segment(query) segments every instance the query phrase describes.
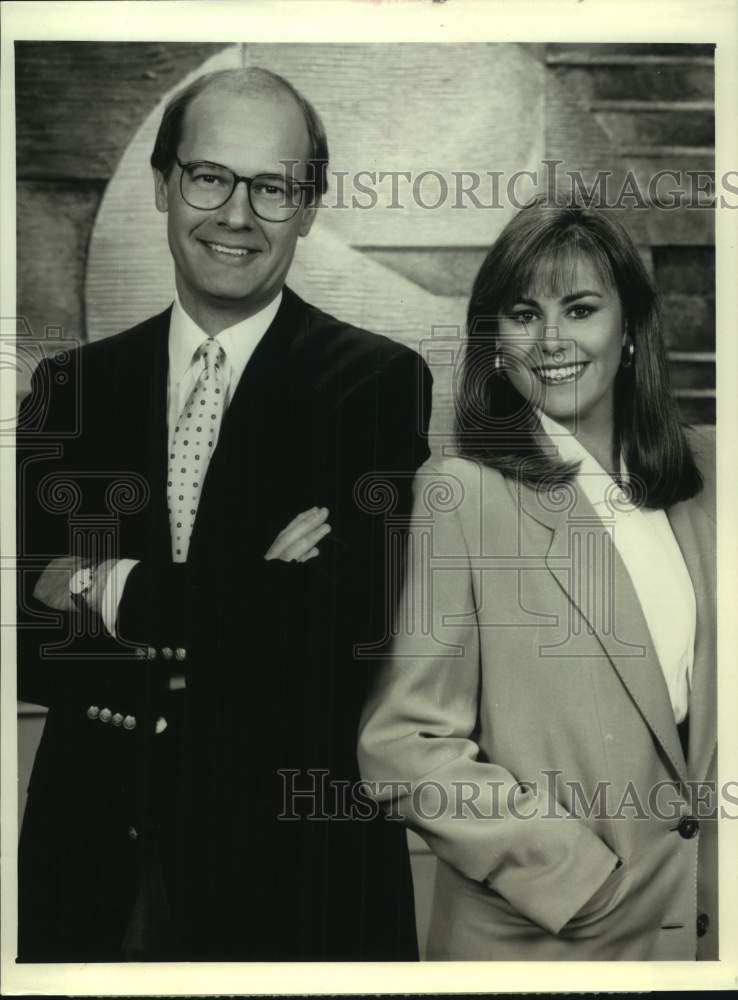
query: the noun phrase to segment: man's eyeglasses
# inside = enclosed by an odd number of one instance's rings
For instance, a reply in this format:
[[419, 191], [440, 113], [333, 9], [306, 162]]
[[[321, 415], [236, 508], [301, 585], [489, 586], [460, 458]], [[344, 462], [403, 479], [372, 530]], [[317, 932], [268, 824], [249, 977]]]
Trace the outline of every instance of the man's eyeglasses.
[[245, 182], [251, 208], [255, 215], [264, 221], [283, 222], [291, 220], [303, 204], [304, 190], [311, 185], [274, 174], [262, 174], [251, 177], [239, 176], [228, 167], [207, 161], [191, 161], [183, 164], [177, 156], [177, 163], [181, 169], [180, 190], [184, 201], [193, 208], [204, 210], [212, 210], [222, 207], [232, 195], [238, 183]]

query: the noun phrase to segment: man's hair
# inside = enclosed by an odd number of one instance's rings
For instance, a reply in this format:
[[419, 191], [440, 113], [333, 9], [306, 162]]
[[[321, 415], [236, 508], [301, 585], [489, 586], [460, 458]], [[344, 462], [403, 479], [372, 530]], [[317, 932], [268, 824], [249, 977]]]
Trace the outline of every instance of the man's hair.
[[226, 69], [202, 75], [174, 95], [165, 108], [156, 138], [150, 161], [152, 166], [168, 178], [175, 162], [182, 135], [185, 114], [192, 101], [207, 90], [220, 89], [228, 93], [247, 95], [259, 94], [286, 95], [294, 100], [303, 114], [310, 142], [310, 153], [307, 165], [308, 204], [319, 199], [327, 188], [327, 172], [329, 153], [326, 133], [320, 117], [311, 103], [288, 81], [278, 74], [266, 69], [255, 67], [237, 69]]
[[499, 363], [498, 318], [508, 314], [514, 302], [539, 287], [552, 296], [572, 293], [578, 262], [585, 258], [607, 286], [614, 288], [620, 299], [625, 330], [633, 346], [632, 364], [621, 365], [615, 380], [615, 437], [624, 457], [639, 504], [660, 509], [696, 494], [703, 484], [682, 428], [679, 412], [670, 388], [667, 357], [662, 333], [656, 292], [638, 251], [627, 231], [616, 221], [569, 198], [552, 204], [539, 196], [510, 221], [489, 250], [474, 282], [467, 317], [468, 338], [457, 393], [455, 436], [459, 453], [500, 470], [504, 474], [535, 486], [570, 481], [577, 473], [577, 463], [566, 463], [543, 449], [540, 421], [533, 406], [519, 394]]

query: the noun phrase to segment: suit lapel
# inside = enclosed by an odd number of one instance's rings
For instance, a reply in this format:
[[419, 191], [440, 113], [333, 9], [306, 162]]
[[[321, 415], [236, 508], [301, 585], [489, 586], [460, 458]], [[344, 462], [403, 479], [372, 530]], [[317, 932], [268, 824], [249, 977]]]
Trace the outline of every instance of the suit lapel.
[[171, 557], [171, 540], [169, 518], [167, 506], [168, 434], [167, 420], [169, 356], [168, 345], [171, 307], [155, 319], [150, 341], [150, 355], [148, 361], [149, 382], [148, 403], [149, 414], [148, 425], [149, 431], [146, 447], [148, 458], [147, 478], [151, 489], [151, 509], [149, 551], [156, 553], [159, 558], [167, 560]]
[[[222, 423], [218, 443], [208, 469], [201, 496], [190, 545], [191, 558], [220, 534], [223, 544], [228, 544], [228, 532], [233, 530], [233, 522], [238, 525], [239, 536], [251, 510], [261, 509], [267, 499], [278, 494], [277, 484], [269, 478], [276, 474], [287, 475], [290, 456], [285, 453], [285, 442], [292, 436], [303, 405], [299, 387], [303, 382], [299, 377], [294, 355], [305, 334], [306, 322], [305, 309], [300, 299], [285, 287], [281, 305], [274, 319], [255, 349], [242, 375]], [[273, 525], [261, 518], [241, 541], [248, 546], [264, 551], [264, 537], [274, 538]], [[278, 510], [273, 510], [278, 522], [282, 516]], [[264, 477], [270, 480], [265, 489]]]
[[689, 713], [689, 774], [692, 779], [701, 780], [706, 777], [716, 745], [717, 680], [716, 675], [716, 637], [714, 625], [716, 620], [715, 523], [703, 508], [699, 496], [668, 509], [667, 515], [683, 556], [692, 581], [697, 606], [697, 622]]
[[149, 488], [149, 499], [144, 508], [121, 519], [122, 548], [138, 558], [170, 559], [171, 555], [169, 520], [167, 511], [166, 478], [168, 466], [167, 441], [167, 398], [169, 321], [171, 309], [167, 309], [130, 332], [134, 340], [111, 340], [110, 373], [117, 387], [115, 395], [111, 395], [112, 424], [120, 438], [118, 452], [123, 469], [134, 470], [144, 478]]
[[654, 736], [682, 781], [687, 778], [687, 767], [674, 719], [667, 687], [639, 601], [626, 568], [606, 528], [592, 505], [576, 484], [545, 494], [525, 485], [520, 486], [521, 509], [551, 531], [550, 543], [546, 555], [546, 566], [596, 637]]

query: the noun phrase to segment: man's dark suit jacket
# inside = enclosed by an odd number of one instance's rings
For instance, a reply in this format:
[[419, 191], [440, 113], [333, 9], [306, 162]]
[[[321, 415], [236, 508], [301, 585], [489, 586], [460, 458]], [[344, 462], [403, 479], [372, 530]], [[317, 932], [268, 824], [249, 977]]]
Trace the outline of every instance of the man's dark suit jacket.
[[[232, 398], [203, 488], [186, 564], [172, 564], [166, 503], [168, 311], [118, 335], [40, 365], [20, 417], [18, 448], [20, 588], [19, 697], [50, 708], [32, 776], [20, 845], [20, 960], [117, 960], [138, 887], [147, 874], [164, 801], [169, 825], [163, 845], [169, 911], [180, 947], [171, 957], [201, 960], [404, 960], [415, 956], [412, 891], [404, 832], [396, 822], [373, 818], [367, 798], [347, 797], [355, 819], [323, 817], [347, 812], [333, 783], [358, 779], [355, 750], [358, 713], [376, 660], [354, 657], [354, 644], [382, 640], [393, 588], [386, 583], [388, 519], [400, 528], [410, 509], [412, 473], [426, 458], [431, 378], [419, 355], [380, 336], [342, 324], [286, 290], [278, 314], [256, 349]], [[30, 597], [40, 569], [49, 559], [68, 554], [76, 532], [116, 540], [98, 553], [141, 560], [128, 579], [118, 615], [119, 640], [79, 630], [79, 614], [52, 613]], [[320, 556], [304, 564], [263, 560], [269, 545], [295, 514], [314, 505], [329, 507], [332, 532], [320, 545]], [[161, 650], [185, 648], [186, 700], [182, 747], [160, 770], [164, 736], [154, 735], [154, 722], [166, 705], [167, 663]], [[87, 717], [90, 705], [136, 717], [135, 730]], [[285, 789], [319, 789], [314, 799], [285, 800]]]

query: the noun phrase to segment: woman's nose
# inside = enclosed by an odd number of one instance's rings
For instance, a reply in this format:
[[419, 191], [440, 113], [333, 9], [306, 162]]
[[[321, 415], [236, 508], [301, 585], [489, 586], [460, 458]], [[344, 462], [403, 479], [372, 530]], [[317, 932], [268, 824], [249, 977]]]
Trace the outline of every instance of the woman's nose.
[[539, 341], [539, 347], [543, 353], [554, 361], [560, 363], [565, 359], [566, 353], [566, 343], [561, 330], [557, 324], [544, 324], [542, 334], [542, 336]]

